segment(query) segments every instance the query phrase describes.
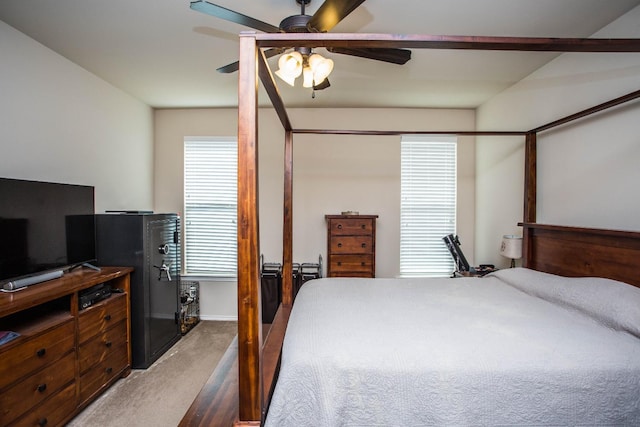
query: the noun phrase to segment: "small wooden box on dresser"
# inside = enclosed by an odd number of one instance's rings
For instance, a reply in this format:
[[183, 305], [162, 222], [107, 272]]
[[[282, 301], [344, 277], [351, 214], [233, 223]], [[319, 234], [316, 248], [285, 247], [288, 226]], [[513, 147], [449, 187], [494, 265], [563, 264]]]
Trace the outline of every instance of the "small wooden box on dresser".
[[325, 215], [328, 229], [327, 235], [328, 241], [327, 246], [328, 266], [327, 277], [375, 277], [375, 257], [376, 223], [377, 215]]
[[[129, 375], [131, 368], [130, 328], [129, 318], [130, 306], [129, 300], [131, 267], [102, 267], [100, 272], [83, 268], [64, 274], [61, 278], [48, 281], [11, 293], [0, 293], [0, 330], [18, 332], [21, 336], [0, 346], [0, 426], [51, 426], [64, 425], [119, 378]], [[108, 297], [84, 309], [79, 308], [79, 294], [84, 290], [103, 283], [117, 290]]]

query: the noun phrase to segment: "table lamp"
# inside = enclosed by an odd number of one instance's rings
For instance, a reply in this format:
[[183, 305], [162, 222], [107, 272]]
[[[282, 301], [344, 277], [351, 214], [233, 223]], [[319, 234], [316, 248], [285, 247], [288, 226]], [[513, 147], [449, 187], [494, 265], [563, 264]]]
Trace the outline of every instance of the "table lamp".
[[513, 268], [515, 267], [515, 260], [522, 258], [522, 237], [514, 235], [504, 235], [502, 241], [500, 250], [500, 254], [505, 257], [511, 259], [510, 267]]

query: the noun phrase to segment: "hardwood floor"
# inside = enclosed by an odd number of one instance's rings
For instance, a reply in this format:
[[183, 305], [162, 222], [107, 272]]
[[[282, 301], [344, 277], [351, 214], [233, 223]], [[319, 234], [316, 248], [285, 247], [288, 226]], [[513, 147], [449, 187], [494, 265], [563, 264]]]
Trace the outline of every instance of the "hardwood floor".
[[[260, 426], [260, 421], [253, 421], [238, 423], [239, 413], [238, 336], [236, 336], [228, 348], [212, 374], [193, 402], [180, 423], [179, 427], [213, 427], [248, 426]], [[265, 403], [264, 407], [268, 406], [278, 372], [281, 348], [291, 309], [280, 306], [272, 324], [262, 324], [263, 330], [264, 343], [262, 351], [263, 355], [263, 398]]]
[[180, 423], [179, 427], [193, 427], [197, 426], [218, 427], [231, 427], [238, 418], [238, 344], [237, 337], [235, 337], [211, 376], [194, 401]]

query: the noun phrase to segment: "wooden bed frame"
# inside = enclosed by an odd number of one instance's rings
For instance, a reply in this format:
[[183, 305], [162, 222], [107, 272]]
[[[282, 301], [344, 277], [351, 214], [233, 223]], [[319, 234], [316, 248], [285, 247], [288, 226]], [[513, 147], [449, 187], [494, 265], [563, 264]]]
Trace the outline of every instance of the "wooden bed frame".
[[[640, 39], [567, 39], [360, 34], [268, 34], [242, 33], [240, 37], [238, 160], [238, 337], [180, 425], [235, 425], [258, 426], [264, 419], [276, 378], [283, 337], [293, 302], [292, 265], [292, 208], [293, 134], [401, 135], [406, 134], [437, 134], [491, 136], [523, 136], [525, 140], [525, 177], [523, 226], [524, 250], [523, 265], [540, 271], [569, 276], [601, 276], [623, 281], [640, 287], [640, 275], [635, 266], [640, 258], [640, 233], [536, 224], [536, 146], [538, 134], [639, 98], [640, 90], [528, 131], [417, 131], [391, 130], [385, 131], [296, 129], [292, 126], [262, 49], [276, 47], [323, 47], [346, 46], [356, 48], [464, 49], [575, 52], [640, 52]], [[260, 259], [258, 201], [258, 77], [262, 82], [285, 132], [283, 247], [283, 301], [268, 332], [263, 334], [260, 312]]]

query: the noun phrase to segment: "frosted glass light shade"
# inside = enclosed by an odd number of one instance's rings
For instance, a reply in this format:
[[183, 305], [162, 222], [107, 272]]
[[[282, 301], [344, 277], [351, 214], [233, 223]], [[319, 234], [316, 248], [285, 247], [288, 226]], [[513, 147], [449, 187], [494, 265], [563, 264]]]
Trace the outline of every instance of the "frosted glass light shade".
[[289, 85], [294, 86], [295, 80], [302, 72], [302, 67], [303, 59], [301, 53], [294, 51], [289, 53], [281, 55], [278, 62], [279, 70], [277, 70], [275, 74]]
[[306, 88], [312, 88], [313, 86], [314, 79], [313, 72], [310, 67], [307, 66], [303, 68], [303, 87]]
[[329, 76], [333, 69], [334, 64], [332, 60], [325, 58], [318, 54], [313, 53], [308, 59], [309, 65], [313, 73], [314, 86], [321, 83]]

